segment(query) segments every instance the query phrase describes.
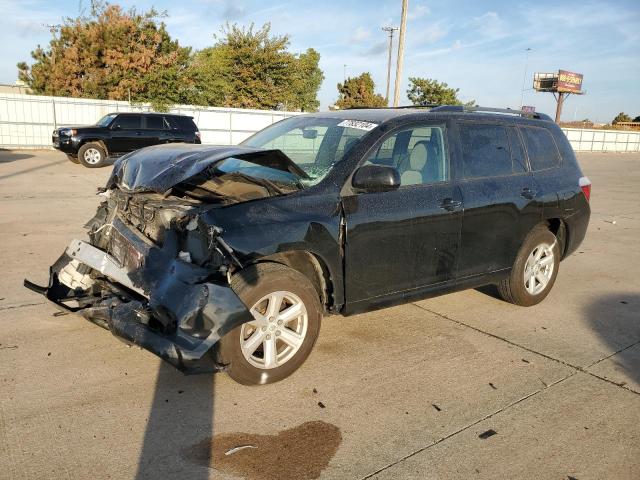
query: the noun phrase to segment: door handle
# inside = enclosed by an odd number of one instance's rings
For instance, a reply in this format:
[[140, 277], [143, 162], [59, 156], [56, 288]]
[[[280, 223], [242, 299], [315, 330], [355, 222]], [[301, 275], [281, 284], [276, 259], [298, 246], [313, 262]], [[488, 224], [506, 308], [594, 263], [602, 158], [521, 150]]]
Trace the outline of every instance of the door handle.
[[526, 187], [522, 189], [520, 194], [523, 198], [531, 200], [531, 199], [535, 198], [537, 192], [527, 187]]
[[460, 201], [454, 200], [451, 198], [444, 198], [439, 205], [439, 207], [445, 210], [449, 211], [453, 211], [462, 206], [462, 202]]

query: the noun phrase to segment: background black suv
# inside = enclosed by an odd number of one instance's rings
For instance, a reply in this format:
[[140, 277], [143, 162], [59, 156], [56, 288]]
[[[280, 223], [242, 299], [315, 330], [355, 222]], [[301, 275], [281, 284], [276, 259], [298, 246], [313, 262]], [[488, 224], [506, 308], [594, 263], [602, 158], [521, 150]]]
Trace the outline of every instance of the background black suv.
[[64, 127], [54, 130], [52, 140], [54, 148], [58, 149], [66, 153], [70, 160], [76, 163], [82, 163], [85, 167], [94, 168], [104, 166], [108, 157], [121, 155], [144, 147], [158, 144], [179, 142], [200, 144], [200, 133], [192, 118], [188, 116], [170, 114], [148, 113], [111, 113], [106, 115], [93, 126]]

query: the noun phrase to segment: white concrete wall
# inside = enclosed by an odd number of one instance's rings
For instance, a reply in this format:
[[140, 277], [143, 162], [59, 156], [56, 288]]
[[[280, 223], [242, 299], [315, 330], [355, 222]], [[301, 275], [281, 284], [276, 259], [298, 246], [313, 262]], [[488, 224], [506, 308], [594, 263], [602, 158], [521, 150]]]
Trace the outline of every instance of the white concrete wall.
[[[60, 97], [40, 96], [22, 94], [2, 93], [0, 97], [0, 148], [51, 148], [51, 133], [55, 127], [93, 124], [104, 115], [111, 112], [152, 111], [149, 105], [131, 105], [127, 102]], [[205, 107], [181, 105], [173, 107], [170, 112], [192, 116], [201, 133], [203, 143], [228, 145], [238, 143], [252, 134], [275, 122], [299, 113], [291, 112]]]
[[636, 152], [640, 151], [640, 131], [603, 130], [595, 129], [586, 129], [564, 128], [564, 132], [575, 151], [614, 152]]
[[[39, 96], [23, 94], [0, 93], [0, 148], [51, 148], [51, 134], [54, 127], [92, 124], [107, 113], [123, 111], [151, 111], [148, 105], [136, 106], [124, 101], [114, 101], [61, 97]], [[267, 111], [181, 105], [173, 107], [172, 112], [193, 116], [201, 132], [203, 143], [228, 145], [238, 143], [255, 132], [279, 120], [297, 114], [296, 112]], [[575, 151], [587, 151], [636, 152], [640, 151], [640, 132], [629, 131], [565, 128], [563, 130]]]

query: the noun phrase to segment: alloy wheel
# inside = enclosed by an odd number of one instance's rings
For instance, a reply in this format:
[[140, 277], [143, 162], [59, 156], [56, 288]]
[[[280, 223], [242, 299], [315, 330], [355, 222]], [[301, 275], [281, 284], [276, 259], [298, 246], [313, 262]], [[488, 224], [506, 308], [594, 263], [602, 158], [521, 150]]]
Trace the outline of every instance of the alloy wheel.
[[254, 320], [243, 324], [240, 333], [240, 344], [243, 355], [250, 364], [260, 369], [273, 369], [281, 366], [291, 359], [299, 350], [304, 341], [308, 325], [308, 315], [306, 307], [300, 298], [291, 292], [285, 291], [277, 291], [266, 295], [256, 302], [250, 310]]
[[524, 270], [524, 280], [525, 288], [530, 295], [537, 295], [544, 291], [552, 278], [555, 264], [553, 249], [553, 245], [542, 243], [534, 248], [527, 259]]

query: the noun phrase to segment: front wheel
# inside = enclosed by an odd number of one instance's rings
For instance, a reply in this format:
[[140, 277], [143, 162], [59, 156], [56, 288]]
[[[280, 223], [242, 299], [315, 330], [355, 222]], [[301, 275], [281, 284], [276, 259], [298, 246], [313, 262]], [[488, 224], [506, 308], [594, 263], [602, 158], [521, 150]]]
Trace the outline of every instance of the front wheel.
[[66, 154], [67, 157], [69, 161], [73, 162], [71, 163], [79, 164], [80, 162], [77, 156], [75, 155], [70, 154]]
[[322, 309], [317, 291], [308, 279], [299, 272], [283, 265], [272, 263], [251, 266], [235, 275], [232, 280], [232, 288], [249, 308], [253, 320], [237, 327], [223, 337], [219, 343], [219, 360], [228, 367], [228, 374], [239, 383], [247, 385], [256, 385], [272, 383], [284, 379], [298, 369], [309, 355], [318, 337], [322, 315]]
[[107, 157], [105, 149], [99, 143], [88, 143], [81, 146], [78, 152], [78, 157], [82, 165], [89, 168], [98, 168], [105, 165]]
[[549, 293], [554, 284], [558, 271], [560, 259], [560, 249], [556, 236], [545, 227], [541, 225], [533, 229], [526, 238], [516, 258], [509, 277], [498, 284], [498, 290], [501, 296], [505, 301], [522, 306], [532, 306], [541, 302]]

